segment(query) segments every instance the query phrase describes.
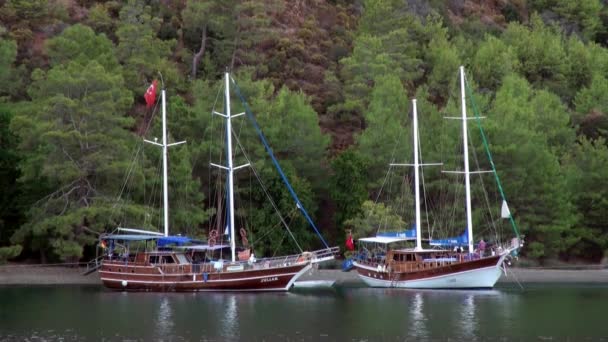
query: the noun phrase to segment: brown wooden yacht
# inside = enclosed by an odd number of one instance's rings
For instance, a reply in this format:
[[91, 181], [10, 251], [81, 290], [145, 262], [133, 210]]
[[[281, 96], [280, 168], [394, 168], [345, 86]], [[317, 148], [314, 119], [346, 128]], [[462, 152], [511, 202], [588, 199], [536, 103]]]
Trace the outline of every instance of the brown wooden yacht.
[[[217, 230], [213, 230], [214, 235], [209, 237], [208, 244], [201, 244], [189, 238], [181, 236], [169, 236], [167, 170], [167, 148], [184, 142], [167, 144], [165, 89], [162, 90], [162, 126], [163, 134], [162, 143], [145, 141], [163, 148], [163, 179], [164, 233], [160, 233], [130, 228], [117, 228], [117, 234], [102, 235], [99, 243], [103, 250], [103, 256], [99, 258], [98, 271], [103, 284], [109, 288], [119, 290], [160, 291], [288, 291], [297, 279], [317, 263], [332, 259], [339, 250], [338, 247], [330, 248], [322, 237], [293, 190], [274, 156], [245, 101], [241, 97], [247, 113], [232, 115], [230, 109], [230, 81], [237, 85], [227, 72], [225, 78], [225, 113], [212, 112], [226, 119], [226, 165], [209, 164], [226, 172], [226, 229], [229, 233], [228, 239], [229, 245], [216, 245]], [[232, 133], [231, 118], [245, 114], [252, 121], [264, 146], [293, 198], [296, 206], [302, 213], [316, 232], [326, 248], [321, 250], [277, 257], [256, 259], [251, 249], [246, 245], [239, 253], [235, 241], [235, 230], [233, 178], [234, 171], [251, 165], [233, 166]], [[290, 229], [281, 218], [286, 230]]]
[[[104, 256], [99, 271], [100, 277], [104, 285], [109, 288], [119, 290], [162, 291], [287, 291], [301, 275], [312, 268], [315, 263], [331, 259], [336, 252], [336, 248], [279, 257], [256, 259], [251, 256], [245, 260], [230, 261], [220, 259], [221, 255], [230, 253], [229, 246], [192, 245], [163, 250], [140, 251], [130, 254], [127, 246], [139, 244], [143, 242], [161, 242], [169, 237], [139, 234], [125, 235], [117, 234], [103, 237], [102, 241], [108, 246], [108, 251], [122, 250], [122, 254], [111, 252]], [[121, 244], [120, 248], [114, 246]]]

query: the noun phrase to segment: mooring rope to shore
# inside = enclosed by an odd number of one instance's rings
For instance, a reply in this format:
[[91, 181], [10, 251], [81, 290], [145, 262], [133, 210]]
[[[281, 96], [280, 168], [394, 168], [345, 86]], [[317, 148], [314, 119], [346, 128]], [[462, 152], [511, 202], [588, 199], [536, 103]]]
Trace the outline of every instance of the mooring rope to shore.
[[88, 264], [88, 262], [72, 262], [70, 263], [55, 263], [33, 264], [8, 264], [0, 265], [0, 269], [3, 268], [22, 268], [47, 267], [66, 267], [70, 266], [75, 267], [86, 267]]

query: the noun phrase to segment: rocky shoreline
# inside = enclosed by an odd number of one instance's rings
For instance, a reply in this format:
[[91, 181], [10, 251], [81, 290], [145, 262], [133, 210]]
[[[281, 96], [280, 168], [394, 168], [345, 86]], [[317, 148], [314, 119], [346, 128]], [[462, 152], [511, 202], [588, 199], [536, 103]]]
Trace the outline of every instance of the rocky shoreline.
[[[98, 275], [94, 273], [84, 276], [85, 268], [79, 267], [49, 266], [37, 265], [5, 265], [0, 267], [0, 285], [101, 285]], [[503, 275], [499, 280], [499, 284], [524, 283], [579, 283], [608, 284], [608, 268], [574, 270], [570, 269], [524, 268], [513, 267], [508, 269], [507, 275]], [[314, 280], [335, 280], [337, 285], [346, 286], [362, 286], [363, 284], [357, 276], [355, 271], [345, 272], [338, 270], [322, 270], [314, 270], [299, 279], [303, 281]]]

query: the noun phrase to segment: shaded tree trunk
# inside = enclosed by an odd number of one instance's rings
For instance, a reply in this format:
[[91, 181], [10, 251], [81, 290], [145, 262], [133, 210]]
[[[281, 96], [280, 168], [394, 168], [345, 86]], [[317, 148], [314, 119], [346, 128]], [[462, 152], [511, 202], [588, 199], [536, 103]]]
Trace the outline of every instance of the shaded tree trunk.
[[191, 73], [192, 79], [196, 79], [198, 65], [201, 59], [204, 55], [206, 49], [207, 31], [207, 26], [205, 25], [202, 32], [201, 39], [201, 46], [198, 52], [194, 55], [192, 63], [192, 68]]
[[40, 263], [42, 264], [46, 264], [47, 262], [46, 252], [45, 249], [41, 248], [39, 251]]

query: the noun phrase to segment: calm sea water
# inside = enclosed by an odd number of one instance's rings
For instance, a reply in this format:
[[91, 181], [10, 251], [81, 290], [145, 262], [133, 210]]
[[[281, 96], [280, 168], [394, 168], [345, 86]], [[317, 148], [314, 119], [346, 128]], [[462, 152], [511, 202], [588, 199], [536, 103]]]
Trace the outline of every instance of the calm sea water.
[[287, 293], [129, 293], [111, 292], [99, 286], [14, 286], [0, 287], [0, 341], [7, 341], [234, 341], [273, 341], [278, 340], [301, 341], [349, 341], [454, 340], [480, 341], [491, 340], [603, 340], [608, 341], [608, 285], [526, 285], [524, 290], [514, 287], [477, 291], [425, 291], [394, 289], [347, 288]]

